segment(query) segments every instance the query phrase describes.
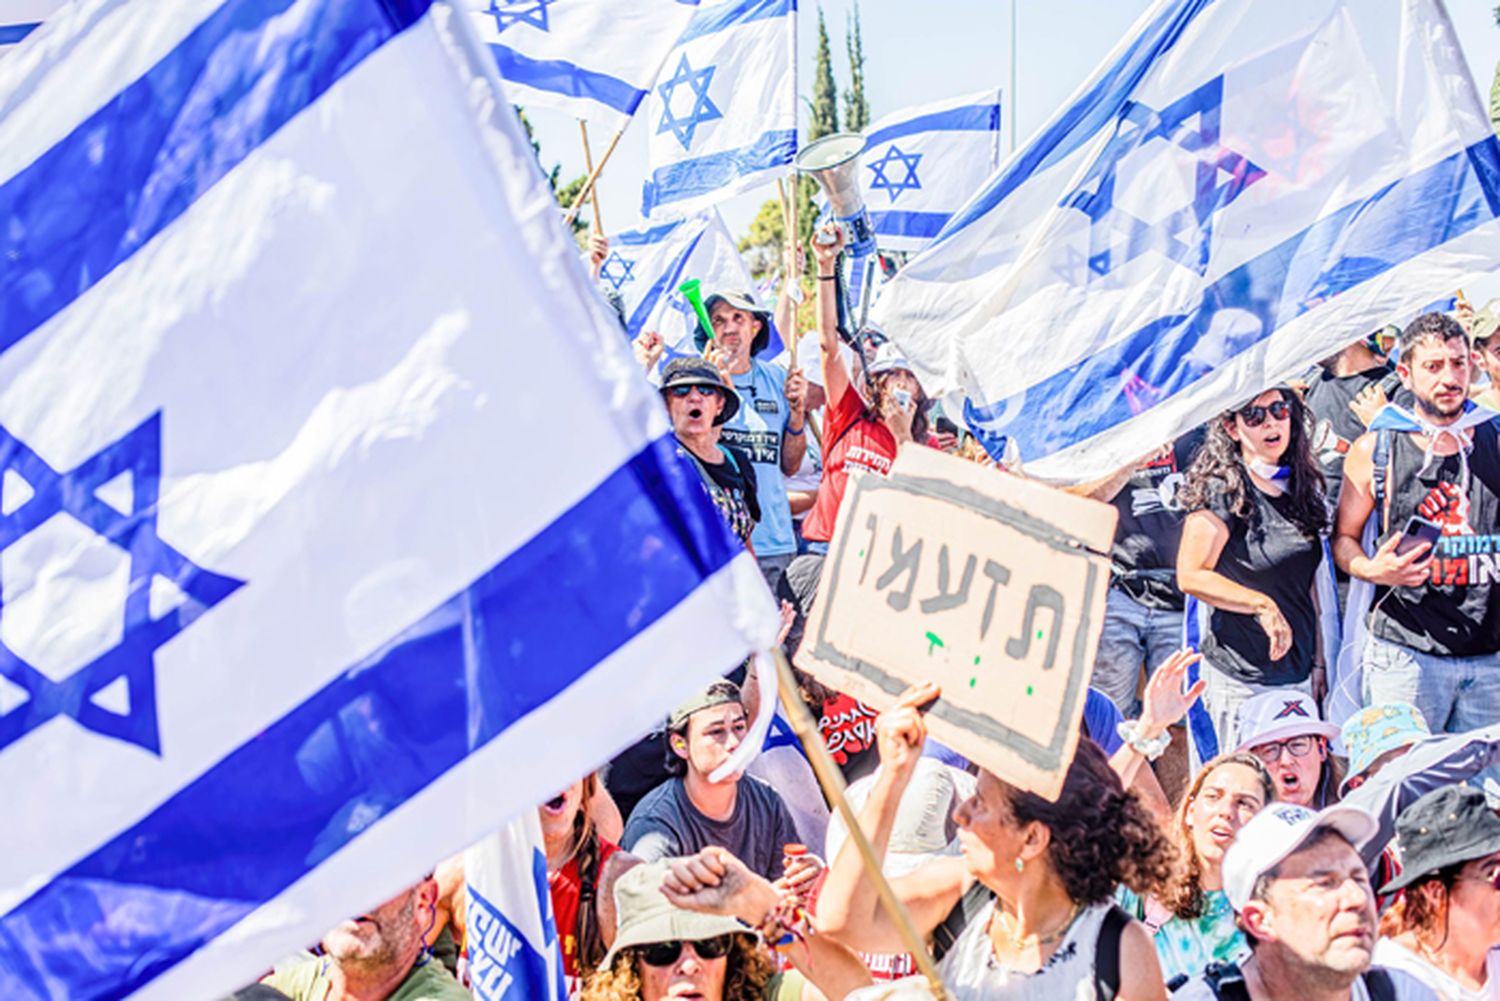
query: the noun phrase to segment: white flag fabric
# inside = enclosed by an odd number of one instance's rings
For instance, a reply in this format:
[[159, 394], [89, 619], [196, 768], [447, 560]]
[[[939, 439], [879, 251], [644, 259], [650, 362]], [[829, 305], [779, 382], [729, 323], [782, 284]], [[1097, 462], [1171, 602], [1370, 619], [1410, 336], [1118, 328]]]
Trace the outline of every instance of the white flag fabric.
[[1000, 162], [1001, 91], [994, 89], [958, 98], [904, 109], [882, 118], [863, 130], [869, 142], [861, 159], [861, 188], [881, 250], [913, 252], [925, 248], [959, 208], [973, 197]]
[[[89, 3], [58, 17], [0, 69], [0, 497], [0, 784], [10, 805], [0, 859], [0, 998], [221, 997], [595, 767], [700, 685], [775, 638], [776, 619], [759, 572], [676, 454], [660, 399], [646, 387], [584, 267], [465, 9], [425, 0], [185, 0], [175, 4]], [[557, 441], [587, 442], [577, 457], [559, 462]], [[549, 433], [524, 433], [544, 413]]]
[[[749, 290], [754, 283], [732, 237], [716, 209], [708, 209], [683, 220], [610, 236], [611, 249], [599, 276], [620, 294], [625, 306], [627, 332], [631, 338], [648, 329], [661, 334], [667, 351], [664, 361], [682, 354], [700, 354], [692, 339], [700, 321], [678, 288], [684, 280], [699, 279], [705, 297], [717, 290]], [[766, 358], [780, 350], [780, 338], [772, 338], [776, 343], [761, 353]]]
[[465, 850], [464, 861], [467, 901], [465, 913], [469, 979], [474, 996], [482, 1001], [562, 1001], [569, 996], [562, 967], [562, 955], [549, 891], [547, 865], [537, 811], [527, 810], [500, 829]]
[[670, 50], [696, 10], [698, 0], [467, 0], [475, 27], [492, 52], [510, 98], [525, 107], [544, 107], [616, 129], [623, 128], [645, 97]]
[[795, 0], [730, 0], [699, 9], [666, 60], [644, 108], [644, 123], [648, 129], [648, 176], [644, 182], [641, 215], [653, 221], [679, 218], [784, 175], [796, 152], [796, 100], [794, 90]]
[[1446, 16], [1433, 0], [1371, 5], [1345, 0], [1160, 0], [1085, 85], [884, 290], [873, 313], [913, 361], [931, 394], [963, 394], [965, 420], [992, 452], [1013, 437], [1032, 472], [1053, 479], [1084, 479], [1106, 474], [1222, 410], [1242, 402], [1377, 327], [1495, 267], [1500, 168], [1497, 144]]
[[64, 0], [0, 0], [0, 58], [4, 56], [41, 26], [41, 22], [53, 14], [62, 4]]

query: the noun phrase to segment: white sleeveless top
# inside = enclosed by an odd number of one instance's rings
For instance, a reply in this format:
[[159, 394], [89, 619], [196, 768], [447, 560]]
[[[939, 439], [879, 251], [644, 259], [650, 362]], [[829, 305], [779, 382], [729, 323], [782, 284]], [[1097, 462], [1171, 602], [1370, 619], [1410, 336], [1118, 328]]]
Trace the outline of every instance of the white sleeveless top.
[[955, 1001], [1096, 1001], [1094, 973], [1095, 957], [1102, 920], [1112, 904], [1108, 901], [1088, 907], [1081, 912], [1051, 956], [1038, 971], [1024, 972], [1001, 967], [994, 955], [988, 931], [996, 904], [992, 901], [967, 925], [940, 964], [939, 974]]

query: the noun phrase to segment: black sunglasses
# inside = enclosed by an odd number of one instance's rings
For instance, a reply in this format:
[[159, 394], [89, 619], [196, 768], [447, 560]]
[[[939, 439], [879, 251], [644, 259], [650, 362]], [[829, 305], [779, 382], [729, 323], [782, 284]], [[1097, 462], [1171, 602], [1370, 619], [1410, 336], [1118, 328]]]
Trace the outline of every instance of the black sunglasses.
[[693, 383], [695, 384], [677, 385], [669, 387], [669, 392], [674, 396], [681, 398], [687, 397], [692, 391], [696, 390], [705, 395], [718, 395], [719, 391], [716, 387]]
[[684, 941], [676, 940], [652, 943], [641, 948], [640, 955], [645, 964], [655, 967], [665, 967], [676, 963], [680, 957], [684, 946], [691, 946], [699, 958], [705, 960], [713, 960], [726, 956], [732, 945], [733, 935], [728, 933], [711, 938], [693, 941]]
[[1266, 406], [1252, 405], [1241, 409], [1238, 414], [1247, 427], [1257, 427], [1264, 423], [1268, 415], [1275, 420], [1282, 420], [1287, 419], [1290, 413], [1290, 403], [1284, 400], [1278, 400]]

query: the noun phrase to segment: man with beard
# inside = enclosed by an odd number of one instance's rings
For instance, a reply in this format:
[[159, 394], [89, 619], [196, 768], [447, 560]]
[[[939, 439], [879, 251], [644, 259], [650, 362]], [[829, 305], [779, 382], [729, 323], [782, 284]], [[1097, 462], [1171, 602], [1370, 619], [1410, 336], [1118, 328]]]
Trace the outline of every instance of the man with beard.
[[435, 879], [429, 876], [356, 919], [346, 920], [328, 932], [321, 941], [323, 955], [303, 958], [279, 967], [263, 981], [295, 1001], [469, 1001], [470, 996], [426, 950], [424, 931], [433, 927], [438, 891]]
[[1358, 599], [1351, 588], [1350, 606], [1357, 610], [1368, 600], [1367, 636], [1361, 655], [1363, 704], [1405, 702], [1416, 706], [1435, 733], [1468, 731], [1500, 719], [1500, 595], [1494, 593], [1500, 553], [1500, 445], [1493, 413], [1467, 401], [1472, 361], [1464, 330], [1450, 316], [1429, 312], [1415, 319], [1402, 333], [1399, 375], [1415, 401], [1411, 411], [1388, 405], [1350, 450], [1332, 547], [1338, 566], [1375, 588]]

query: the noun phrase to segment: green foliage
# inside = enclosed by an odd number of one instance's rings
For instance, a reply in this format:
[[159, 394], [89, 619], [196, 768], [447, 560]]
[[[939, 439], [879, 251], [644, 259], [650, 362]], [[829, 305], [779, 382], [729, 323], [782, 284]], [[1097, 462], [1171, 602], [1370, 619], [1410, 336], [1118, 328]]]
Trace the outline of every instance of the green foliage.
[[846, 30], [845, 41], [850, 70], [850, 87], [845, 92], [845, 128], [850, 131], [861, 131], [869, 124], [870, 114], [865, 94], [864, 59], [858, 1], [855, 0]]
[[[580, 175], [564, 183], [560, 183], [561, 163], [555, 163], [549, 169], [543, 160], [540, 144], [535, 138], [533, 128], [522, 107], [514, 106], [518, 117], [557, 202], [565, 211], [577, 197], [587, 179], [587, 175]], [[571, 227], [576, 237], [588, 228], [587, 211], [581, 211]], [[587, 202], [583, 208], [587, 210]]]
[[754, 276], [759, 278], [780, 268], [781, 250], [785, 243], [785, 226], [779, 198], [770, 198], [762, 204], [750, 226], [749, 234], [738, 242], [738, 248]]
[[839, 131], [838, 116], [838, 93], [832, 69], [830, 44], [823, 13], [820, 5], [818, 16], [818, 39], [815, 63], [812, 108], [808, 139], [812, 141]]

